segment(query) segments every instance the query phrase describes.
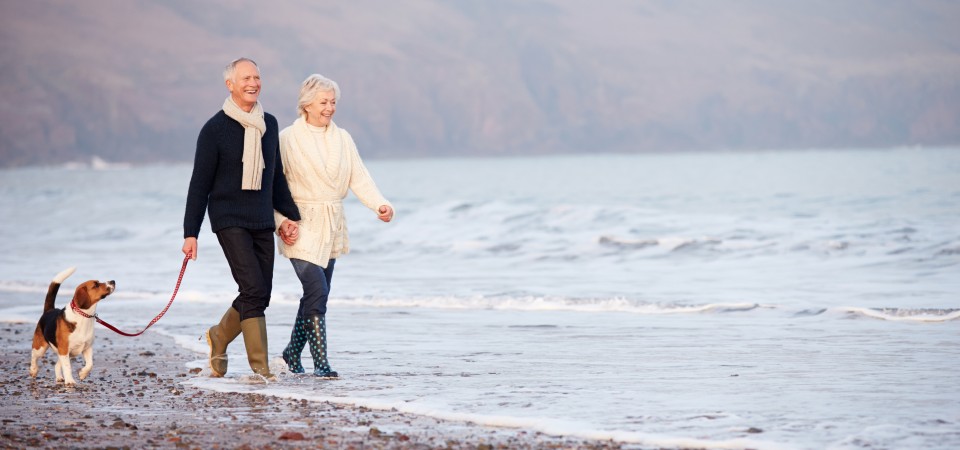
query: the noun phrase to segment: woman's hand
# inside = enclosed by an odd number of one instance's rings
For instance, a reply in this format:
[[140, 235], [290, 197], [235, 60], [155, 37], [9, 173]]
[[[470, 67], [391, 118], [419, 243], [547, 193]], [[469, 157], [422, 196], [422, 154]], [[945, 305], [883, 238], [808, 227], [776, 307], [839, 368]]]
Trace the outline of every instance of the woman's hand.
[[299, 237], [299, 227], [297, 223], [288, 219], [283, 221], [278, 232], [283, 242], [287, 245], [293, 245]]
[[378, 210], [378, 217], [381, 221], [386, 222], [390, 222], [394, 215], [394, 210], [388, 205], [381, 205]]

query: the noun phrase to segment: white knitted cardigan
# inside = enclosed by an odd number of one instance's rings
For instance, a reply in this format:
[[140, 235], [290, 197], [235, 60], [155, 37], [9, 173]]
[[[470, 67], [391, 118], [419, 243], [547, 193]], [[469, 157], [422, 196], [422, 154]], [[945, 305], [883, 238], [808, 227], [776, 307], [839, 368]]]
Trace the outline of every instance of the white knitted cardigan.
[[[352, 138], [348, 132], [338, 127], [332, 121], [323, 131], [323, 140], [315, 139], [309, 127], [302, 117], [279, 133], [281, 156], [286, 179], [301, 216], [299, 224], [299, 239], [289, 247], [278, 238], [279, 253], [288, 258], [302, 259], [326, 268], [328, 261], [349, 252], [349, 239], [342, 203], [347, 194], [348, 189], [353, 191], [362, 204], [376, 212], [381, 205], [391, 205], [381, 194], [363, 163]], [[287, 217], [274, 211], [277, 230]]]

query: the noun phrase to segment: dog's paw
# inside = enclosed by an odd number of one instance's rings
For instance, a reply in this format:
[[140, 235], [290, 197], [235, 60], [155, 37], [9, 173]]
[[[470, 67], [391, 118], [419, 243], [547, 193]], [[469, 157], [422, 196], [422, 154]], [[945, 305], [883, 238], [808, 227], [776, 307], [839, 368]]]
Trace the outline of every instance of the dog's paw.
[[78, 374], [78, 376], [80, 380], [84, 380], [89, 374], [91, 370], [89, 369], [81, 369]]

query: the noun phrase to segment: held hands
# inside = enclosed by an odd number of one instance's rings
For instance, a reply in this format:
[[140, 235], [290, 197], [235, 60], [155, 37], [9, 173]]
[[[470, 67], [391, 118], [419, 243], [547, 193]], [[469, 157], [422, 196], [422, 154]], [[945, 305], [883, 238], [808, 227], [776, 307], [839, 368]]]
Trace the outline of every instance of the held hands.
[[282, 240], [286, 245], [293, 245], [299, 237], [299, 227], [297, 223], [288, 219], [283, 221], [278, 232], [278, 233]]
[[392, 208], [388, 205], [381, 205], [378, 210], [378, 217], [381, 221], [386, 222], [390, 222], [394, 216], [394, 212]]

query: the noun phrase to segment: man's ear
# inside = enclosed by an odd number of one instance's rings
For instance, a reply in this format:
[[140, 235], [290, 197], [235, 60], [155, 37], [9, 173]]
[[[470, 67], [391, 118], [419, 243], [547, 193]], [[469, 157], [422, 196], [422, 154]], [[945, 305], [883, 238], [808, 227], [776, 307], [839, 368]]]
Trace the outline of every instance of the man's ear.
[[227, 79], [229, 80], [225, 80], [225, 84], [228, 90], [228, 91], [232, 92], [232, 90], [233, 80]]

